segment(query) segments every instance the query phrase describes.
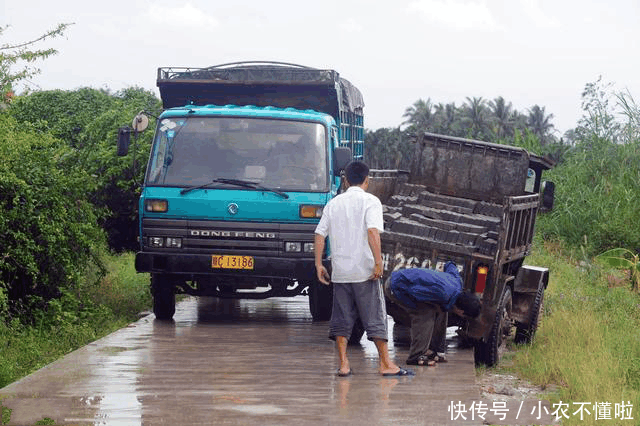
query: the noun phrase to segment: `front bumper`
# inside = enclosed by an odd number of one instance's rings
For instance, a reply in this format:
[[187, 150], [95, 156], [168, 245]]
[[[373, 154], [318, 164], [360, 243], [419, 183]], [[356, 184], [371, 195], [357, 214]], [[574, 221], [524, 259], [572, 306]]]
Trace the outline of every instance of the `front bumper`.
[[[254, 256], [254, 268], [250, 270], [238, 269], [212, 268], [212, 255], [201, 254], [165, 253], [137, 252], [135, 260], [135, 267], [137, 272], [158, 273], [165, 273], [192, 276], [205, 275], [211, 276], [222, 275], [233, 275], [239, 277], [253, 277], [288, 278], [303, 281], [308, 281], [317, 277], [313, 258], [293, 258], [258, 256]], [[328, 261], [325, 261], [325, 266], [328, 266]]]

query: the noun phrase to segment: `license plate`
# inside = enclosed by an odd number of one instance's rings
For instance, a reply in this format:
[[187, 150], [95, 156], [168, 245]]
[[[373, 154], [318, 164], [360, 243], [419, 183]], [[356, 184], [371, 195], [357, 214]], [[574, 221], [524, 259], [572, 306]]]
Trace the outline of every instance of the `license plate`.
[[254, 258], [251, 256], [222, 255], [221, 255], [212, 255], [212, 268], [244, 269], [254, 269]]

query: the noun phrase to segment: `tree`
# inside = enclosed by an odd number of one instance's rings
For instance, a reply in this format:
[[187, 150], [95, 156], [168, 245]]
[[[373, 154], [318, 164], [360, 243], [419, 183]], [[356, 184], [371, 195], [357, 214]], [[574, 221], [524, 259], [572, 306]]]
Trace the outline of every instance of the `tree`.
[[538, 137], [542, 146], [546, 145], [549, 143], [553, 142], [553, 136], [552, 132], [554, 129], [554, 125], [550, 122], [554, 114], [545, 114], [545, 107], [541, 107], [535, 104], [529, 111], [529, 116], [527, 121], [527, 125], [534, 135]]
[[512, 137], [514, 133], [514, 118], [512, 104], [506, 102], [504, 98], [500, 96], [489, 102], [489, 107], [492, 113], [492, 119], [496, 136], [499, 139], [504, 139], [508, 137]]
[[407, 118], [403, 124], [409, 124], [409, 130], [413, 132], [421, 132], [433, 130], [433, 128], [435, 117], [433, 110], [433, 104], [429, 98], [426, 100], [420, 99], [413, 104], [412, 106], [407, 108], [402, 116]]
[[[152, 133], [148, 132], [141, 135], [138, 142], [127, 157], [119, 157], [114, 154], [118, 128], [128, 124], [139, 111], [144, 110], [157, 114], [161, 107], [160, 100], [151, 92], [134, 86], [113, 94], [106, 90], [100, 90], [85, 87], [70, 91], [57, 90], [36, 92], [15, 98], [8, 111], [18, 123], [48, 134], [63, 141], [70, 149], [59, 166], [69, 170], [79, 169], [88, 172], [88, 182], [93, 186], [87, 196], [97, 210], [104, 213], [98, 222], [108, 234], [110, 248], [117, 251], [137, 249], [136, 234], [137, 192], [144, 173], [144, 162], [150, 148]], [[138, 166], [133, 166], [133, 156]]]
[[463, 121], [467, 134], [467, 136], [476, 139], [486, 139], [489, 126], [487, 112], [486, 101], [481, 97], [472, 97], [474, 98], [467, 97], [467, 103], [464, 105], [462, 123]]
[[[72, 23], [59, 24], [55, 29], [49, 31], [37, 38], [23, 43], [9, 43], [0, 45], [0, 101], [7, 98], [8, 93], [11, 96], [14, 83], [30, 78], [40, 73], [40, 69], [34, 66], [33, 63], [39, 60], [45, 59], [52, 55], [56, 54], [58, 51], [52, 48], [44, 49], [33, 49], [36, 45], [48, 39], [63, 36], [65, 31]], [[0, 27], [0, 37], [5, 32], [8, 26]]]

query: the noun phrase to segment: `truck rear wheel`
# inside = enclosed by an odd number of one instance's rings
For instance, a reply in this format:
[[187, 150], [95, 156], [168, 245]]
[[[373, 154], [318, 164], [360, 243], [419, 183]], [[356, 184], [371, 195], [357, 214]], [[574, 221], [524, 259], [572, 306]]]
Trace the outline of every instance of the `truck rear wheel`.
[[151, 291], [153, 299], [153, 311], [157, 319], [162, 320], [171, 320], [175, 312], [175, 288], [174, 280], [169, 275], [163, 274], [151, 274]]
[[542, 314], [544, 294], [544, 285], [540, 284], [535, 297], [533, 305], [531, 307], [531, 317], [528, 325], [518, 325], [516, 330], [515, 341], [517, 343], [526, 344], [531, 343], [539, 324], [540, 318]]
[[309, 304], [310, 312], [314, 321], [326, 321], [331, 318], [333, 301], [333, 286], [320, 283], [318, 280], [313, 280], [308, 284]]
[[484, 364], [490, 367], [497, 365], [500, 359], [501, 354], [505, 349], [507, 340], [512, 337], [513, 332], [512, 307], [512, 295], [510, 287], [507, 286], [504, 291], [501, 300], [499, 304], [489, 337], [485, 342], [480, 342], [476, 344], [474, 353], [476, 364]]

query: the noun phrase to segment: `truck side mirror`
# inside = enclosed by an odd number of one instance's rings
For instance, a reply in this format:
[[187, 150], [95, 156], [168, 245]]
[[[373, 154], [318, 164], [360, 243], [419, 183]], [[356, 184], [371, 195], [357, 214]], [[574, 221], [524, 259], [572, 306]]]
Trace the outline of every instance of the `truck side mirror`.
[[352, 159], [352, 153], [350, 148], [344, 147], [339, 147], [334, 149], [333, 156], [333, 172], [335, 176], [340, 176], [340, 171], [342, 171]]
[[118, 129], [117, 152], [117, 156], [127, 156], [129, 147], [131, 131], [132, 129], [128, 127], [122, 127]]
[[554, 202], [555, 184], [551, 181], [544, 181], [542, 184], [542, 209], [546, 211], [552, 210]]

